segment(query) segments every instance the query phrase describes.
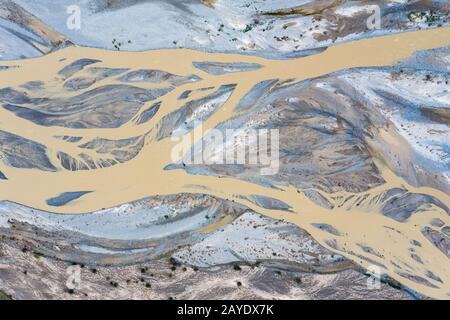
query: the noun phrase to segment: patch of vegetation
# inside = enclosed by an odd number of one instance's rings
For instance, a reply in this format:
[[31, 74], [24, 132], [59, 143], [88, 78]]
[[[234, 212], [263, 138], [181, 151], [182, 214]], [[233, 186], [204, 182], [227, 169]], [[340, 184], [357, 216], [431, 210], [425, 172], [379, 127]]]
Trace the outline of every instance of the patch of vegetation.
[[432, 11], [424, 11], [422, 12], [411, 12], [408, 14], [408, 18], [410, 22], [419, 23], [432, 23], [440, 20], [440, 16]]
[[140, 269], [141, 274], [144, 274], [148, 272], [149, 270], [150, 269], [146, 266], [142, 267]]
[[241, 31], [244, 33], [246, 33], [250, 31], [254, 28], [260, 25], [260, 21], [258, 19], [254, 19], [251, 24], [247, 24], [244, 30]]
[[272, 37], [275, 39], [279, 42], [283, 41], [287, 41], [290, 39], [288, 38], [290, 37], [286, 36], [279, 37], [277, 36]]
[[433, 80], [432, 76], [429, 74], [427, 74], [423, 80], [425, 81], [432, 82]]
[[[116, 50], [120, 51], [123, 44], [123, 42], [121, 42], [114, 38], [112, 41], [112, 44]], [[127, 42], [128, 44], [132, 44], [130, 43], [133, 41], [129, 40]]]
[[1, 290], [0, 291], [0, 301], [8, 300], [12, 300], [12, 297]]
[[381, 282], [384, 283], [388, 284], [391, 287], [397, 290], [402, 290], [403, 288], [401, 284], [396, 281], [392, 279], [381, 279]]

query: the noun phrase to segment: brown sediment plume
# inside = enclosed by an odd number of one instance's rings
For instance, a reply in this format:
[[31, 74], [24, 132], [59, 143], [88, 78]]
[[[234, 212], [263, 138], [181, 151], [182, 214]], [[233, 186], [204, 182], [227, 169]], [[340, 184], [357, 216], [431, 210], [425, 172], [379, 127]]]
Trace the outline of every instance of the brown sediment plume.
[[[169, 138], [158, 140], [154, 129], [164, 117], [199, 96], [180, 101], [178, 97], [187, 90], [195, 91], [207, 87], [218, 88], [222, 85], [235, 84], [236, 88], [223, 106], [202, 125], [205, 131], [234, 116], [236, 103], [257, 83], [276, 78], [283, 80], [292, 79], [299, 81], [354, 67], [382, 66], [391, 65], [417, 51], [450, 45], [450, 28], [440, 28], [367, 39], [334, 46], [319, 54], [293, 60], [271, 60], [249, 56], [201, 52], [183, 49], [142, 52], [117, 52], [86, 48], [72, 47], [35, 59], [3, 63], [19, 67], [3, 70], [0, 76], [0, 87], [17, 87], [31, 81], [50, 82], [48, 96], [59, 97], [69, 95], [55, 80], [60, 70], [74, 61], [87, 58], [98, 60], [95, 67], [126, 68], [132, 71], [147, 69], [158, 69], [177, 75], [188, 76], [196, 73], [202, 80], [182, 84], [160, 98], [161, 104], [159, 111], [148, 121], [138, 125], [131, 121], [117, 128], [71, 128], [59, 126], [42, 126], [20, 117], [4, 108], [0, 108], [0, 129], [45, 146], [49, 161], [59, 170], [55, 172], [15, 167], [2, 162], [0, 169], [9, 178], [0, 183], [0, 193], [3, 199], [51, 212], [66, 213], [90, 212], [154, 195], [185, 193], [204, 193], [235, 201], [265, 215], [294, 223], [306, 230], [323, 246], [348, 258], [366, 268], [375, 264], [384, 273], [403, 284], [430, 297], [447, 298], [450, 291], [450, 267], [447, 257], [421, 233], [431, 219], [438, 218], [450, 225], [449, 215], [441, 208], [431, 205], [402, 223], [382, 215], [380, 194], [392, 188], [402, 188], [411, 192], [433, 196], [450, 208], [450, 198], [445, 192], [426, 187], [413, 187], [398, 177], [380, 160], [376, 163], [386, 183], [360, 194], [345, 192], [326, 194], [318, 190], [322, 197], [334, 205], [332, 209], [322, 207], [311, 200], [302, 192], [290, 186], [270, 188], [237, 179], [209, 176], [191, 175], [182, 170], [163, 170], [166, 166], [174, 162], [171, 152], [176, 143]], [[144, 147], [133, 159], [110, 167], [80, 171], [64, 170], [56, 153], [62, 151], [81, 161], [80, 153], [88, 152], [91, 157], [99, 156], [94, 152], [81, 148], [82, 144], [95, 139], [119, 140], [145, 135]], [[195, 68], [193, 61], [208, 61], [226, 63], [258, 63], [262, 68], [246, 72], [212, 75]], [[265, 209], [247, 200], [251, 195], [259, 195], [282, 201], [290, 206], [292, 212]], [[64, 192], [90, 192], [62, 206], [51, 206], [46, 202]], [[349, 202], [339, 206], [339, 199], [361, 196], [368, 200], [359, 205]], [[118, 83], [117, 76], [98, 80], [94, 87]], [[422, 265], [411, 257], [412, 240], [421, 242], [421, 246], [412, 248], [422, 261]], [[165, 85], [143, 82], [132, 85], [147, 89]], [[57, 137], [81, 137], [81, 142], [73, 143]], [[441, 280], [429, 279], [421, 282], [414, 279], [424, 279], [430, 271]], [[138, 114], [148, 109], [155, 101], [144, 103]], [[339, 232], [330, 233], [328, 228], [317, 228], [317, 225], [329, 225]], [[387, 141], [392, 140], [389, 134], [381, 134]], [[86, 75], [86, 69], [76, 75]]]
[[321, 0], [319, 1], [313, 1], [300, 6], [291, 8], [272, 11], [264, 13], [265, 15], [272, 16], [285, 16], [296, 15], [307, 16], [319, 14], [323, 12], [328, 9], [331, 9], [337, 7], [345, 1], [339, 0]]

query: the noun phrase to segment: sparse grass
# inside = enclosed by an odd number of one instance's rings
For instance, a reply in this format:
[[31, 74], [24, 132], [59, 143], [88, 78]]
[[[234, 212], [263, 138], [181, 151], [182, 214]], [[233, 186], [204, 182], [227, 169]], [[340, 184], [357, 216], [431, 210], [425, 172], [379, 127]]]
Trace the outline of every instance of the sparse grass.
[[201, 0], [201, 2], [205, 5], [210, 7], [214, 7], [214, 5], [216, 1], [217, 0]]
[[439, 21], [440, 19], [439, 15], [432, 11], [426, 11], [422, 12], [412, 12], [408, 13], [408, 17], [409, 21], [417, 23], [419, 22], [432, 23]]

